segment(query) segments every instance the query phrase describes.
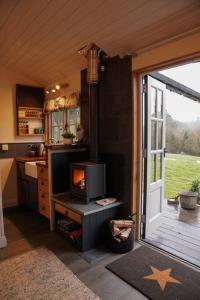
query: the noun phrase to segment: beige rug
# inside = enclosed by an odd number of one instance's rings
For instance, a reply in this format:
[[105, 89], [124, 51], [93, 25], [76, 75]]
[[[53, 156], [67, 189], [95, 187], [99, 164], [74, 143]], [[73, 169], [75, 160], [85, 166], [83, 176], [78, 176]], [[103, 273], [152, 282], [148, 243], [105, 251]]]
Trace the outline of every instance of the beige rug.
[[41, 248], [34, 250], [7, 260], [0, 263], [0, 300], [7, 300], [37, 300], [42, 299], [76, 300], [80, 299], [87, 300], [94, 300], [100, 299], [71, 272], [52, 252], [45, 248]]

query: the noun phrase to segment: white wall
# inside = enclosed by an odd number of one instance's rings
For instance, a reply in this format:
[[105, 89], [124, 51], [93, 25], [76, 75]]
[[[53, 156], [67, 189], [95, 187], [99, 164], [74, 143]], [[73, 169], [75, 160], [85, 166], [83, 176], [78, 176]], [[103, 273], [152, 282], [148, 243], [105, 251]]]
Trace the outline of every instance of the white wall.
[[[59, 96], [68, 96], [72, 93], [78, 91], [80, 91], [80, 72], [76, 72], [72, 74], [71, 75], [71, 76], [65, 79], [62, 79], [62, 83], [66, 83], [69, 85], [66, 87], [61, 89], [55, 93], [46, 94], [46, 98], [47, 100], [55, 98]], [[54, 86], [52, 85], [48, 85], [52, 87]], [[58, 82], [59, 84], [59, 81]]]
[[[0, 65], [0, 143], [14, 143], [43, 141], [42, 137], [18, 137], [16, 134], [16, 96], [15, 91], [16, 83], [28, 85], [39, 86], [39, 84], [21, 75], [11, 71]], [[17, 193], [16, 170], [16, 166], [15, 161], [11, 158], [7, 159], [0, 159], [0, 173], [2, 185], [3, 206], [11, 206], [17, 204]]]
[[2, 204], [2, 200], [1, 185], [1, 177], [0, 179], [0, 248], [5, 247], [7, 245], [7, 241], [4, 234], [4, 226], [3, 217]]
[[[36, 86], [41, 86], [37, 82], [33, 81], [22, 75], [7, 69], [4, 67], [0, 66], [0, 143], [10, 143], [35, 142], [39, 142], [43, 141], [43, 137], [18, 137], [16, 134], [16, 100], [15, 89], [16, 83], [20, 84]], [[3, 202], [3, 206], [6, 207], [13, 206], [18, 204], [17, 197], [16, 165], [15, 160], [11, 158], [7, 159], [0, 159], [0, 174], [2, 185], [2, 190]], [[80, 90], [80, 72], [76, 72], [78, 73], [73, 74], [65, 81], [69, 83], [69, 87], [64, 91], [67, 95], [77, 90]]]
[[42, 137], [18, 137], [16, 134], [16, 97], [15, 88], [17, 83], [27, 85], [39, 86], [39, 84], [21, 75], [14, 72], [10, 71], [4, 67], [0, 66], [0, 143], [8, 142], [12, 143], [13, 142], [25, 142], [42, 141]]

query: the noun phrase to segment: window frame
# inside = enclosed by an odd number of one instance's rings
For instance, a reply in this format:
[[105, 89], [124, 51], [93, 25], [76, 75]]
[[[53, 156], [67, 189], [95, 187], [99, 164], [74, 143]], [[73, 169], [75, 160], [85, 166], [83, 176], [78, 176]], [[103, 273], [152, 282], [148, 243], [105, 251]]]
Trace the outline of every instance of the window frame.
[[[63, 110], [63, 122], [62, 126], [64, 131], [65, 129], [66, 127], [67, 129], [67, 131], [70, 126], [74, 126], [75, 125], [76, 127], [81, 124], [81, 109], [80, 106], [79, 107], [66, 109], [67, 110]], [[77, 116], [74, 124], [69, 124], [68, 119], [68, 114], [70, 109], [79, 109], [80, 116], [80, 120], [78, 123], [77, 120]], [[49, 138], [51, 139], [55, 139], [53, 135], [53, 128], [57, 127], [61, 127], [59, 126], [54, 126], [52, 122], [53, 122], [53, 113], [62, 111], [60, 110], [61, 111], [57, 110], [59, 111], [52, 111], [49, 115], [48, 124], [49, 122]], [[59, 141], [56, 140], [56, 142], [60, 142], [64, 141], [62, 140], [64, 139], [60, 139]]]
[[50, 115], [50, 137], [51, 139], [55, 139], [57, 143], [58, 142], [61, 142], [63, 139], [62, 138], [57, 141], [55, 138], [53, 133], [54, 133], [53, 129], [57, 127], [58, 128], [62, 127], [61, 126], [55, 125], [53, 125], [53, 113], [62, 112], [63, 112], [63, 116], [62, 120], [63, 118], [62, 126], [63, 132], [65, 127], [66, 122], [66, 118], [67, 116], [66, 111], [53, 111], [55, 112], [51, 112]]

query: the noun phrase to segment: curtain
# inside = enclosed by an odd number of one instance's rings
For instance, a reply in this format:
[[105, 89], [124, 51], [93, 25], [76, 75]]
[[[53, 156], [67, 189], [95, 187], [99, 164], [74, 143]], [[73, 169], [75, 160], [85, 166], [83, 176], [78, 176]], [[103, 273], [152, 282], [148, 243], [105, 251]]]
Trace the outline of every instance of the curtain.
[[64, 96], [55, 98], [56, 99], [52, 99], [45, 101], [44, 106], [44, 113], [50, 113], [48, 112], [63, 110], [73, 108], [78, 108], [76, 107], [80, 106], [80, 93], [78, 92], [74, 92], [70, 94], [69, 97]]

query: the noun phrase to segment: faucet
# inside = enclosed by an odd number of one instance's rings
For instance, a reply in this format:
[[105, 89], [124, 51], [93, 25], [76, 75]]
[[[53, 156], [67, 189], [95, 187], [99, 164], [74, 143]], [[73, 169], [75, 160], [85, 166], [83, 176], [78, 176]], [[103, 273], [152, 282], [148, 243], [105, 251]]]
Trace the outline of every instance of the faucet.
[[57, 141], [53, 138], [49, 138], [51, 139], [48, 139], [47, 143], [50, 144], [57, 144]]

